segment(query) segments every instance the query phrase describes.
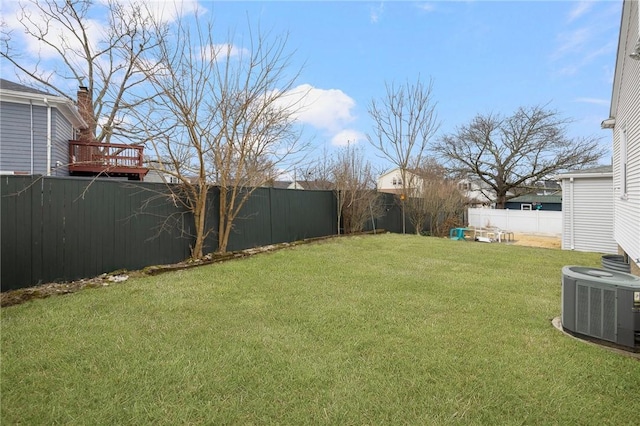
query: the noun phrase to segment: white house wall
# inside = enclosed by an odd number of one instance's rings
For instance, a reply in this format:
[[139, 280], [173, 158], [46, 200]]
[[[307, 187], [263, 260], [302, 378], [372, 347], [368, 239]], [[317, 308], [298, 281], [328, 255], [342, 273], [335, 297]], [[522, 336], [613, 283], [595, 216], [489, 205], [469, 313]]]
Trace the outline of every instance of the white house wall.
[[613, 237], [613, 208], [612, 177], [587, 178], [573, 178], [575, 179], [566, 178], [562, 180], [563, 191], [562, 208], [562, 249], [590, 252], [596, 252], [613, 254], [617, 252], [617, 244]]
[[[400, 169], [396, 168], [380, 176], [377, 181], [377, 187], [378, 191], [399, 193], [403, 187], [402, 182]], [[422, 184], [422, 179], [407, 170], [406, 175], [407, 182], [406, 183], [407, 187], [417, 187]], [[395, 178], [396, 184], [394, 185], [393, 183]]]
[[[399, 171], [395, 171], [381, 176], [378, 181], [378, 190], [389, 190], [398, 189], [402, 187], [402, 185], [397, 183], [401, 176]], [[396, 185], [393, 185], [393, 181], [394, 177], [396, 180]]]
[[[614, 95], [617, 92], [612, 109], [616, 121], [613, 133], [614, 160], [613, 165], [614, 189], [614, 209], [615, 213], [614, 232], [615, 240], [634, 262], [640, 265], [640, 61], [630, 58], [629, 54], [638, 41], [638, 1], [625, 1], [624, 21], [622, 26], [616, 70], [617, 77], [615, 82], [619, 87], [614, 87]], [[621, 186], [620, 141], [623, 127], [626, 128], [628, 174], [627, 175], [627, 197], [623, 197]]]

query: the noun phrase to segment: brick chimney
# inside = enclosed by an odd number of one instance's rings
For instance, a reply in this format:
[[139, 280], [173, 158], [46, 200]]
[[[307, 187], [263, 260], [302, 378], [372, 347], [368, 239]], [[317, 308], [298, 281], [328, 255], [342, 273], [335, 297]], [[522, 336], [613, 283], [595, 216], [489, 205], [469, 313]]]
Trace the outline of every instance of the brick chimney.
[[80, 86], [77, 95], [77, 107], [81, 116], [88, 125], [87, 129], [80, 130], [79, 140], [83, 142], [91, 142], [95, 141], [96, 133], [96, 124], [93, 113], [92, 98], [92, 93], [89, 92], [88, 88], [84, 86]]

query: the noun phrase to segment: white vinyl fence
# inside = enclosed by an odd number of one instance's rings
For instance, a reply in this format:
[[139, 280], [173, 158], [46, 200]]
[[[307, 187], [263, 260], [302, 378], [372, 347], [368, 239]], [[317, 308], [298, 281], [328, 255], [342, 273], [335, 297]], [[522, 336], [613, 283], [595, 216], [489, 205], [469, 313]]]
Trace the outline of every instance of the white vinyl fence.
[[495, 226], [501, 229], [519, 233], [562, 236], [562, 212], [558, 211], [519, 210], [476, 208], [468, 208], [468, 221], [470, 226], [483, 227]]

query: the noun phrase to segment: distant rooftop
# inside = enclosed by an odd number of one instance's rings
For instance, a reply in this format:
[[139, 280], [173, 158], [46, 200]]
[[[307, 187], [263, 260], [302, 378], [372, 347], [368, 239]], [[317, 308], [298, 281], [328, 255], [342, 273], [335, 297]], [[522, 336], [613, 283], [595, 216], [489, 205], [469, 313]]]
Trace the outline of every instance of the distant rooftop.
[[562, 201], [562, 195], [547, 195], [527, 194], [524, 195], [520, 196], [507, 200], [507, 203], [513, 202], [526, 203], [555, 203], [560, 204]]
[[613, 173], [613, 165], [603, 165], [591, 168], [578, 170], [574, 170], [567, 172], [558, 174], [555, 178], [563, 178], [581, 176], [587, 175], [585, 176], [600, 174], [604, 174], [604, 175]]

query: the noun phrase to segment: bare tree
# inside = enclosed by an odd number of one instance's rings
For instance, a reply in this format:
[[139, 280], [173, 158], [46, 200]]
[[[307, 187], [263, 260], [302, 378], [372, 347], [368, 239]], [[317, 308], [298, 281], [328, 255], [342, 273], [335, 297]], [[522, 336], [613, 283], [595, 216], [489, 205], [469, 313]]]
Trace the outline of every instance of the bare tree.
[[450, 169], [461, 174], [470, 174], [477, 177], [496, 193], [496, 207], [504, 208], [510, 190], [518, 188], [529, 182], [541, 180], [561, 171], [594, 164], [604, 155], [604, 151], [598, 144], [600, 138], [592, 137], [571, 138], [567, 136], [566, 125], [571, 121], [564, 118], [556, 111], [538, 106], [532, 107], [521, 107], [512, 115], [507, 117], [491, 114], [477, 116], [468, 124], [459, 127], [454, 133], [444, 136], [436, 145], [434, 149], [447, 162]]
[[310, 189], [319, 190], [336, 190], [336, 183], [333, 179], [334, 166], [335, 160], [329, 152], [326, 147], [323, 147], [322, 152], [318, 157], [312, 159], [304, 169], [306, 170], [307, 176], [310, 181], [309, 183]]
[[[88, 120], [89, 132], [98, 142], [109, 142], [113, 135], [122, 134], [129, 135], [126, 117], [131, 109], [137, 108], [143, 100], [134, 101], [129, 95], [146, 80], [144, 72], [136, 66], [147, 51], [155, 46], [156, 40], [149, 30], [150, 16], [142, 3], [131, 2], [121, 3], [116, 0], [109, 0], [106, 5], [87, 0], [23, 0], [17, 16], [21, 28], [9, 28], [3, 25], [0, 47], [0, 56], [14, 65], [21, 75], [29, 78], [31, 85], [34, 80], [40, 88], [68, 98], [70, 91], [82, 86], [87, 87], [93, 116]], [[36, 61], [24, 55], [24, 45], [20, 38], [15, 37], [18, 30], [27, 37], [37, 40], [40, 45], [40, 54]], [[55, 57], [55, 66], [50, 69], [43, 53]], [[94, 16], [105, 16], [105, 26], [100, 28]]]
[[382, 214], [383, 207], [379, 195], [375, 189], [375, 177], [370, 163], [365, 160], [362, 150], [354, 146], [349, 145], [340, 149], [331, 166], [332, 178], [336, 185], [336, 192], [338, 204], [338, 230], [342, 221], [345, 233], [356, 233], [362, 231], [367, 221], [374, 220]]
[[445, 168], [432, 157], [426, 157], [419, 166], [411, 170], [411, 174], [414, 178], [414, 182], [408, 190], [409, 195], [405, 202], [405, 208], [410, 221], [418, 234], [428, 225], [428, 231], [430, 235], [443, 235], [443, 224], [447, 222], [450, 217], [460, 217], [464, 207], [464, 198], [457, 189], [456, 181]]
[[[367, 135], [368, 140], [379, 152], [382, 157], [388, 160], [400, 169], [402, 185], [401, 200], [403, 204], [408, 194], [407, 190], [411, 185], [412, 174], [408, 173], [409, 169], [420, 163], [431, 139], [439, 127], [432, 92], [432, 81], [425, 85], [419, 78], [415, 84], [407, 83], [403, 85], [385, 84], [386, 94], [381, 100], [372, 100], [368, 109], [369, 114], [374, 121], [374, 133]], [[404, 213], [403, 215], [403, 234], [405, 231]]]
[[[182, 184], [173, 189], [177, 196], [194, 217], [196, 234], [192, 254], [194, 258], [202, 257], [205, 238], [216, 228], [206, 222], [209, 188], [216, 184], [220, 193], [219, 222], [217, 226], [219, 252], [226, 252], [234, 221], [245, 203], [257, 187], [268, 184], [300, 148], [299, 134], [295, 125], [296, 100], [287, 97], [299, 73], [288, 74], [292, 57], [286, 50], [287, 36], [271, 37], [267, 34], [247, 32], [248, 46], [235, 46], [230, 39], [221, 44], [214, 39], [213, 24], [197, 16], [191, 22], [179, 17], [171, 29], [170, 36], [159, 38], [160, 42], [151, 52], [151, 63], [159, 65], [145, 73], [158, 95], [151, 101], [144, 117], [138, 117], [163, 165], [163, 171]], [[149, 69], [148, 63], [142, 62], [141, 69]], [[165, 29], [158, 25], [159, 36]]]

